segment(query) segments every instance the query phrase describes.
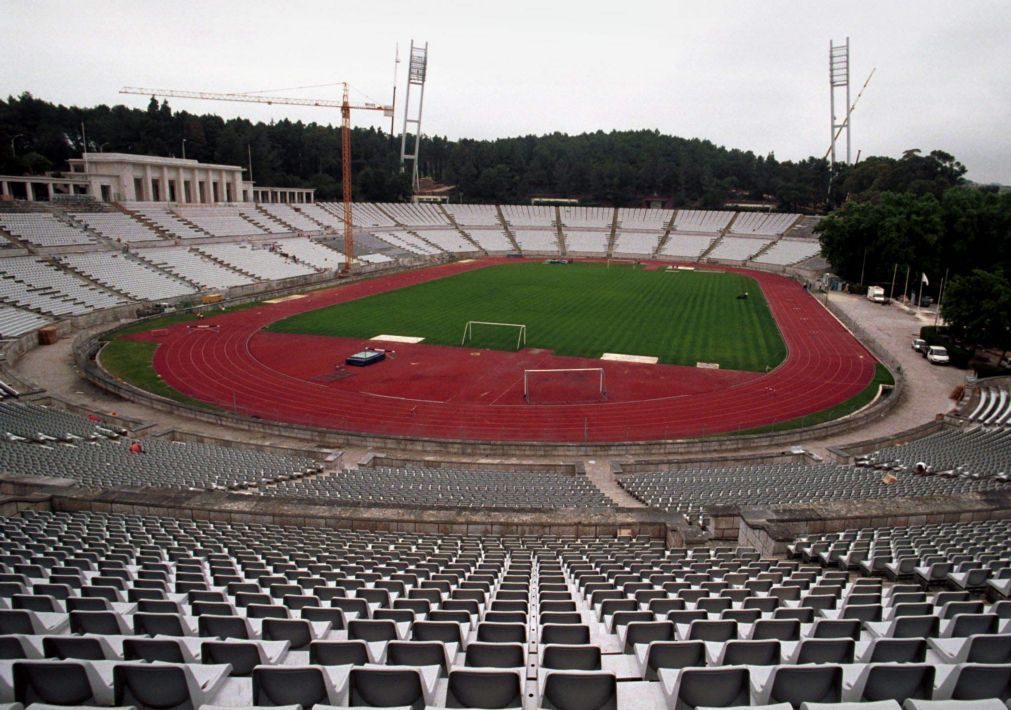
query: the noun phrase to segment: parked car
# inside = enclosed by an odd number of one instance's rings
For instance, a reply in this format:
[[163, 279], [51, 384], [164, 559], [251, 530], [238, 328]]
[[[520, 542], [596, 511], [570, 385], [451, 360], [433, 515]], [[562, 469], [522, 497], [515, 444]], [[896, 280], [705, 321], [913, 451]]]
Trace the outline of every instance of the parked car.
[[945, 347], [941, 346], [929, 346], [926, 353], [927, 360], [933, 364], [940, 365], [945, 365], [949, 363], [949, 356]]
[[912, 341], [912, 349], [917, 352], [924, 354], [927, 349], [927, 344], [925, 340], [921, 338], [917, 338]]

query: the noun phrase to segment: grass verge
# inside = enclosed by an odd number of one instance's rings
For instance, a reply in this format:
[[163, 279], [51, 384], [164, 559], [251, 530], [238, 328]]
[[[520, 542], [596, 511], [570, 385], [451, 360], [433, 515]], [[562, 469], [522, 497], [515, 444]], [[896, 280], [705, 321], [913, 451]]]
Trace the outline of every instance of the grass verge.
[[[220, 408], [205, 402], [189, 397], [165, 383], [153, 368], [153, 358], [159, 343], [154, 342], [126, 339], [126, 336], [196, 320], [196, 312], [186, 311], [131, 323], [117, 329], [108, 334], [109, 339], [100, 353], [100, 365], [114, 376], [142, 390], [188, 405], [208, 410], [216, 410]], [[262, 305], [258, 300], [220, 309], [210, 311], [209, 315], [219, 315]]]
[[761, 434], [793, 430], [812, 426], [844, 417], [862, 408], [871, 402], [876, 395], [880, 386], [894, 386], [894, 378], [884, 365], [877, 363], [875, 367], [875, 375], [865, 389], [851, 399], [824, 410], [802, 417], [761, 427], [724, 434], [719, 436]]

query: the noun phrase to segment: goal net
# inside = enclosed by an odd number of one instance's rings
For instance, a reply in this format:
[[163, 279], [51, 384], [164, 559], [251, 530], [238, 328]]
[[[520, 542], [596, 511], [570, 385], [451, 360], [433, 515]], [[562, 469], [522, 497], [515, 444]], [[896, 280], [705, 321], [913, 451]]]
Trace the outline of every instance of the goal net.
[[526, 344], [526, 325], [522, 324], [475, 321], [467, 321], [460, 345], [471, 344], [480, 347], [495, 349], [513, 349], [518, 350]]
[[562, 369], [524, 369], [524, 400], [529, 403], [572, 403], [602, 401], [607, 399], [605, 372], [603, 368], [566, 368]]

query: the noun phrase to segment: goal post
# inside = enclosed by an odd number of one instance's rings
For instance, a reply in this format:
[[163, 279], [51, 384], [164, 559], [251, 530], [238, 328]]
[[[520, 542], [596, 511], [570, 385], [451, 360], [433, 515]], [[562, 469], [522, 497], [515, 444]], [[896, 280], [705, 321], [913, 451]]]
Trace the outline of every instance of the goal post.
[[471, 320], [466, 323], [462, 339], [460, 345], [464, 345], [473, 340], [474, 334], [474, 326], [478, 326], [494, 328], [512, 328], [517, 330], [516, 349], [519, 350], [522, 346], [526, 345], [527, 339], [527, 328], [525, 324], [507, 323], [479, 321]]
[[556, 368], [554, 369], [525, 369], [523, 381], [524, 387], [524, 401], [532, 404], [537, 396], [538, 401], [559, 403], [566, 402], [607, 400], [607, 394], [605, 372], [604, 368]]

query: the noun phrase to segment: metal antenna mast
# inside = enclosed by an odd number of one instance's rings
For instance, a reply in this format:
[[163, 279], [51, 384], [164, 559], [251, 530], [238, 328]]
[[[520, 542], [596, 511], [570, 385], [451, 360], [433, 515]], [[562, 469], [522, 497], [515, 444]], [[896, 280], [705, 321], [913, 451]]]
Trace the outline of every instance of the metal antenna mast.
[[[851, 111], [850, 92], [849, 39], [847, 36], [845, 44], [835, 46], [830, 39], [829, 66], [830, 86], [831, 132], [830, 164], [834, 165], [837, 161], [836, 141], [842, 130], [845, 129], [846, 141], [845, 163], [850, 163], [851, 146], [850, 129], [850, 115]], [[845, 113], [841, 121], [836, 116], [836, 93], [841, 90], [845, 93], [843, 106]]]
[[[418, 162], [421, 132], [421, 122], [423, 106], [424, 87], [427, 71], [427, 58], [428, 44], [416, 46], [412, 39], [409, 58], [408, 80], [404, 104], [404, 125], [401, 142], [401, 171], [405, 171], [405, 163], [408, 159], [412, 162], [411, 177], [412, 191], [416, 192], [419, 187]], [[419, 87], [419, 99], [415, 118], [410, 118], [411, 108], [410, 97], [412, 85]], [[415, 131], [410, 153], [407, 146], [408, 124], [413, 124]]]

